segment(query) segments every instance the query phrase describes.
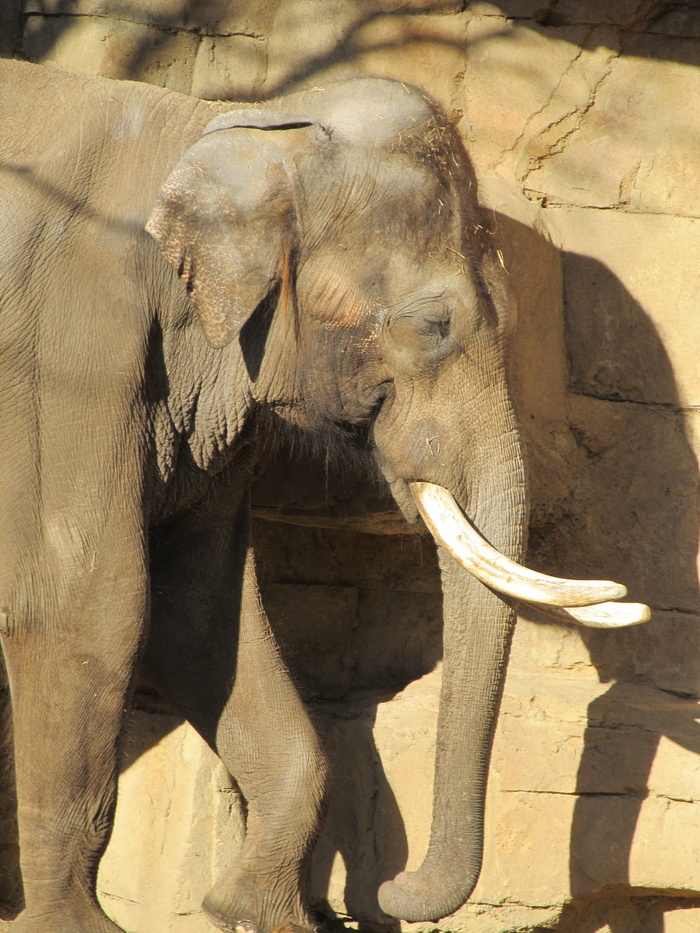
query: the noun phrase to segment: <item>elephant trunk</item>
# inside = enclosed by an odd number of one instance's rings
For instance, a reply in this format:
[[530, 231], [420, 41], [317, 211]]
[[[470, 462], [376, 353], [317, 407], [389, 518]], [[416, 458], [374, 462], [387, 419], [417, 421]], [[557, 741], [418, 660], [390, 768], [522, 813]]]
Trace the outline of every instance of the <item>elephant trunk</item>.
[[[608, 580], [568, 580], [532, 571], [522, 566], [527, 524], [527, 499], [522, 441], [504, 373], [505, 364], [485, 328], [470, 350], [468, 370], [454, 366], [432, 390], [431, 407], [434, 419], [416, 424], [403, 409], [375, 422], [374, 436], [385, 473], [404, 495], [396, 477], [408, 485], [426, 525], [437, 541], [443, 593], [443, 680], [437, 733], [432, 828], [428, 852], [418, 871], [404, 872], [379, 887], [379, 905], [387, 914], [412, 922], [440, 920], [462, 906], [476, 885], [481, 867], [486, 784], [492, 744], [515, 615], [511, 600], [523, 600], [557, 617], [589, 626], [608, 627], [636, 624], [649, 618], [648, 606], [611, 602], [627, 595], [625, 587]], [[438, 419], [443, 411], [454, 411], [454, 399], [461, 400], [462, 419], [448, 431]], [[429, 440], [433, 434], [444, 442], [438, 457]], [[427, 405], [414, 405], [421, 415]], [[440, 406], [437, 399], [451, 400]]]
[[[514, 608], [456, 562], [443, 547], [438, 548], [443, 587], [444, 645], [443, 681], [437, 735], [432, 830], [428, 851], [422, 866], [416, 872], [404, 872], [380, 886], [379, 905], [388, 914], [409, 921], [435, 921], [455, 911], [468, 899], [477, 881], [482, 861], [484, 805], [491, 749], [514, 620]], [[491, 444], [482, 444], [470, 462], [468, 489], [453, 489], [459, 502], [468, 506], [477, 525], [499, 550], [515, 561], [522, 556], [526, 511], [523, 458], [517, 430], [511, 418], [502, 432], [490, 431]]]

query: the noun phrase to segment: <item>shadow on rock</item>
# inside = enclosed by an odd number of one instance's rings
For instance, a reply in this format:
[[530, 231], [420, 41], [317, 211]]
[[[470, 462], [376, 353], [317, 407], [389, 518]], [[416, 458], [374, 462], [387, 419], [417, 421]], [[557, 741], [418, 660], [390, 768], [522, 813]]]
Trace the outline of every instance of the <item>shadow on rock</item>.
[[[600, 928], [583, 920], [594, 901], [596, 922], [627, 933], [635, 910], [645, 913], [639, 931], [662, 933], [663, 911], [674, 908], [669, 902], [634, 896], [642, 891], [693, 892], [692, 872], [683, 869], [684, 855], [673, 856], [685, 834], [682, 817], [665, 809], [691, 806], [692, 765], [686, 773], [652, 772], [661, 743], [670, 743], [694, 755], [700, 754], [696, 699], [700, 694], [700, 604], [696, 564], [699, 494], [698, 468], [672, 365], [653, 321], [613, 272], [595, 258], [560, 252], [563, 311], [556, 311], [557, 295], [542, 303], [528, 298], [518, 278], [518, 247], [527, 261], [540, 254], [546, 263], [555, 249], [530, 228], [499, 215], [496, 235], [503, 240], [507, 266], [525, 299], [521, 322], [524, 344], [516, 347], [531, 468], [533, 493], [529, 564], [548, 573], [569, 577], [619, 580], [629, 588], [629, 599], [650, 604], [653, 618], [648, 624], [617, 631], [576, 629], [602, 682], [611, 686], [590, 704], [576, 786], [576, 800], [570, 838], [570, 902], [555, 930], [582, 933]], [[561, 390], [543, 392], [542, 370], [554, 327], [567, 355]]]

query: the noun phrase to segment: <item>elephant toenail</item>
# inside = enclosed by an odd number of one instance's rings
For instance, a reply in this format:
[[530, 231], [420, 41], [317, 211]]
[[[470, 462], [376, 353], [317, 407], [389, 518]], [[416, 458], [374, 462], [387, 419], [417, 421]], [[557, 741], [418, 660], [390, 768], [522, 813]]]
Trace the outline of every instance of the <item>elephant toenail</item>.
[[257, 933], [255, 925], [252, 921], [247, 921], [238, 921], [234, 927], [234, 933]]

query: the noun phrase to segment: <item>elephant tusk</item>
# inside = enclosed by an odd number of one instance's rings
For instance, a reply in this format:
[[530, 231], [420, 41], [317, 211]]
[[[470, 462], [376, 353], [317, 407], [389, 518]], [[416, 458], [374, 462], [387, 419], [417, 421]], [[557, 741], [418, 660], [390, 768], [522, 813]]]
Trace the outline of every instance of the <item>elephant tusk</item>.
[[624, 603], [604, 602], [586, 607], [574, 607], [566, 609], [530, 603], [533, 607], [557, 619], [588, 627], [607, 629], [636, 625], [649, 621], [651, 617], [651, 610], [647, 605], [639, 603]]
[[438, 543], [444, 547], [458, 563], [483, 583], [502, 594], [524, 601], [548, 606], [580, 608], [624, 597], [628, 591], [623, 585], [608, 581], [590, 581], [570, 580], [549, 576], [528, 569], [507, 558], [486, 541], [473, 527], [450, 492], [442, 486], [425, 482], [410, 482], [409, 486], [424, 521]]

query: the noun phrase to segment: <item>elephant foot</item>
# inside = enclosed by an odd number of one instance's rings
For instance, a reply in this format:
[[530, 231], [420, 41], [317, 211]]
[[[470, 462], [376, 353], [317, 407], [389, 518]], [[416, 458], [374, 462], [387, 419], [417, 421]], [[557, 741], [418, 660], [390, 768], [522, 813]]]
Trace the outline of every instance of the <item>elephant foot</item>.
[[298, 903], [293, 907], [271, 909], [270, 904], [276, 898], [268, 896], [255, 897], [255, 887], [251, 886], [240, 887], [233, 892], [228, 885], [223, 891], [219, 886], [215, 886], [205, 898], [202, 907], [204, 914], [213, 925], [224, 933], [316, 933], [317, 927], [305, 914]]
[[[225, 921], [215, 918], [210, 912], [205, 909], [204, 912], [208, 919], [224, 933], [262, 933], [252, 922], [243, 920], [239, 921], [233, 921], [233, 926], [230, 925], [231, 921]], [[290, 922], [286, 922], [272, 929], [271, 933], [309, 933], [308, 928], [302, 927], [296, 924]]]
[[[247, 920], [232, 920], [214, 912], [203, 905], [203, 912], [211, 923], [224, 933], [267, 933], [264, 929], [253, 921]], [[285, 921], [272, 929], [269, 933], [309, 933], [314, 928], [307, 926], [303, 926], [290, 921]]]
[[10, 926], [10, 933], [68, 933], [124, 933], [123, 929], [110, 920], [96, 905], [93, 909], [59, 911], [37, 914], [23, 911]]

